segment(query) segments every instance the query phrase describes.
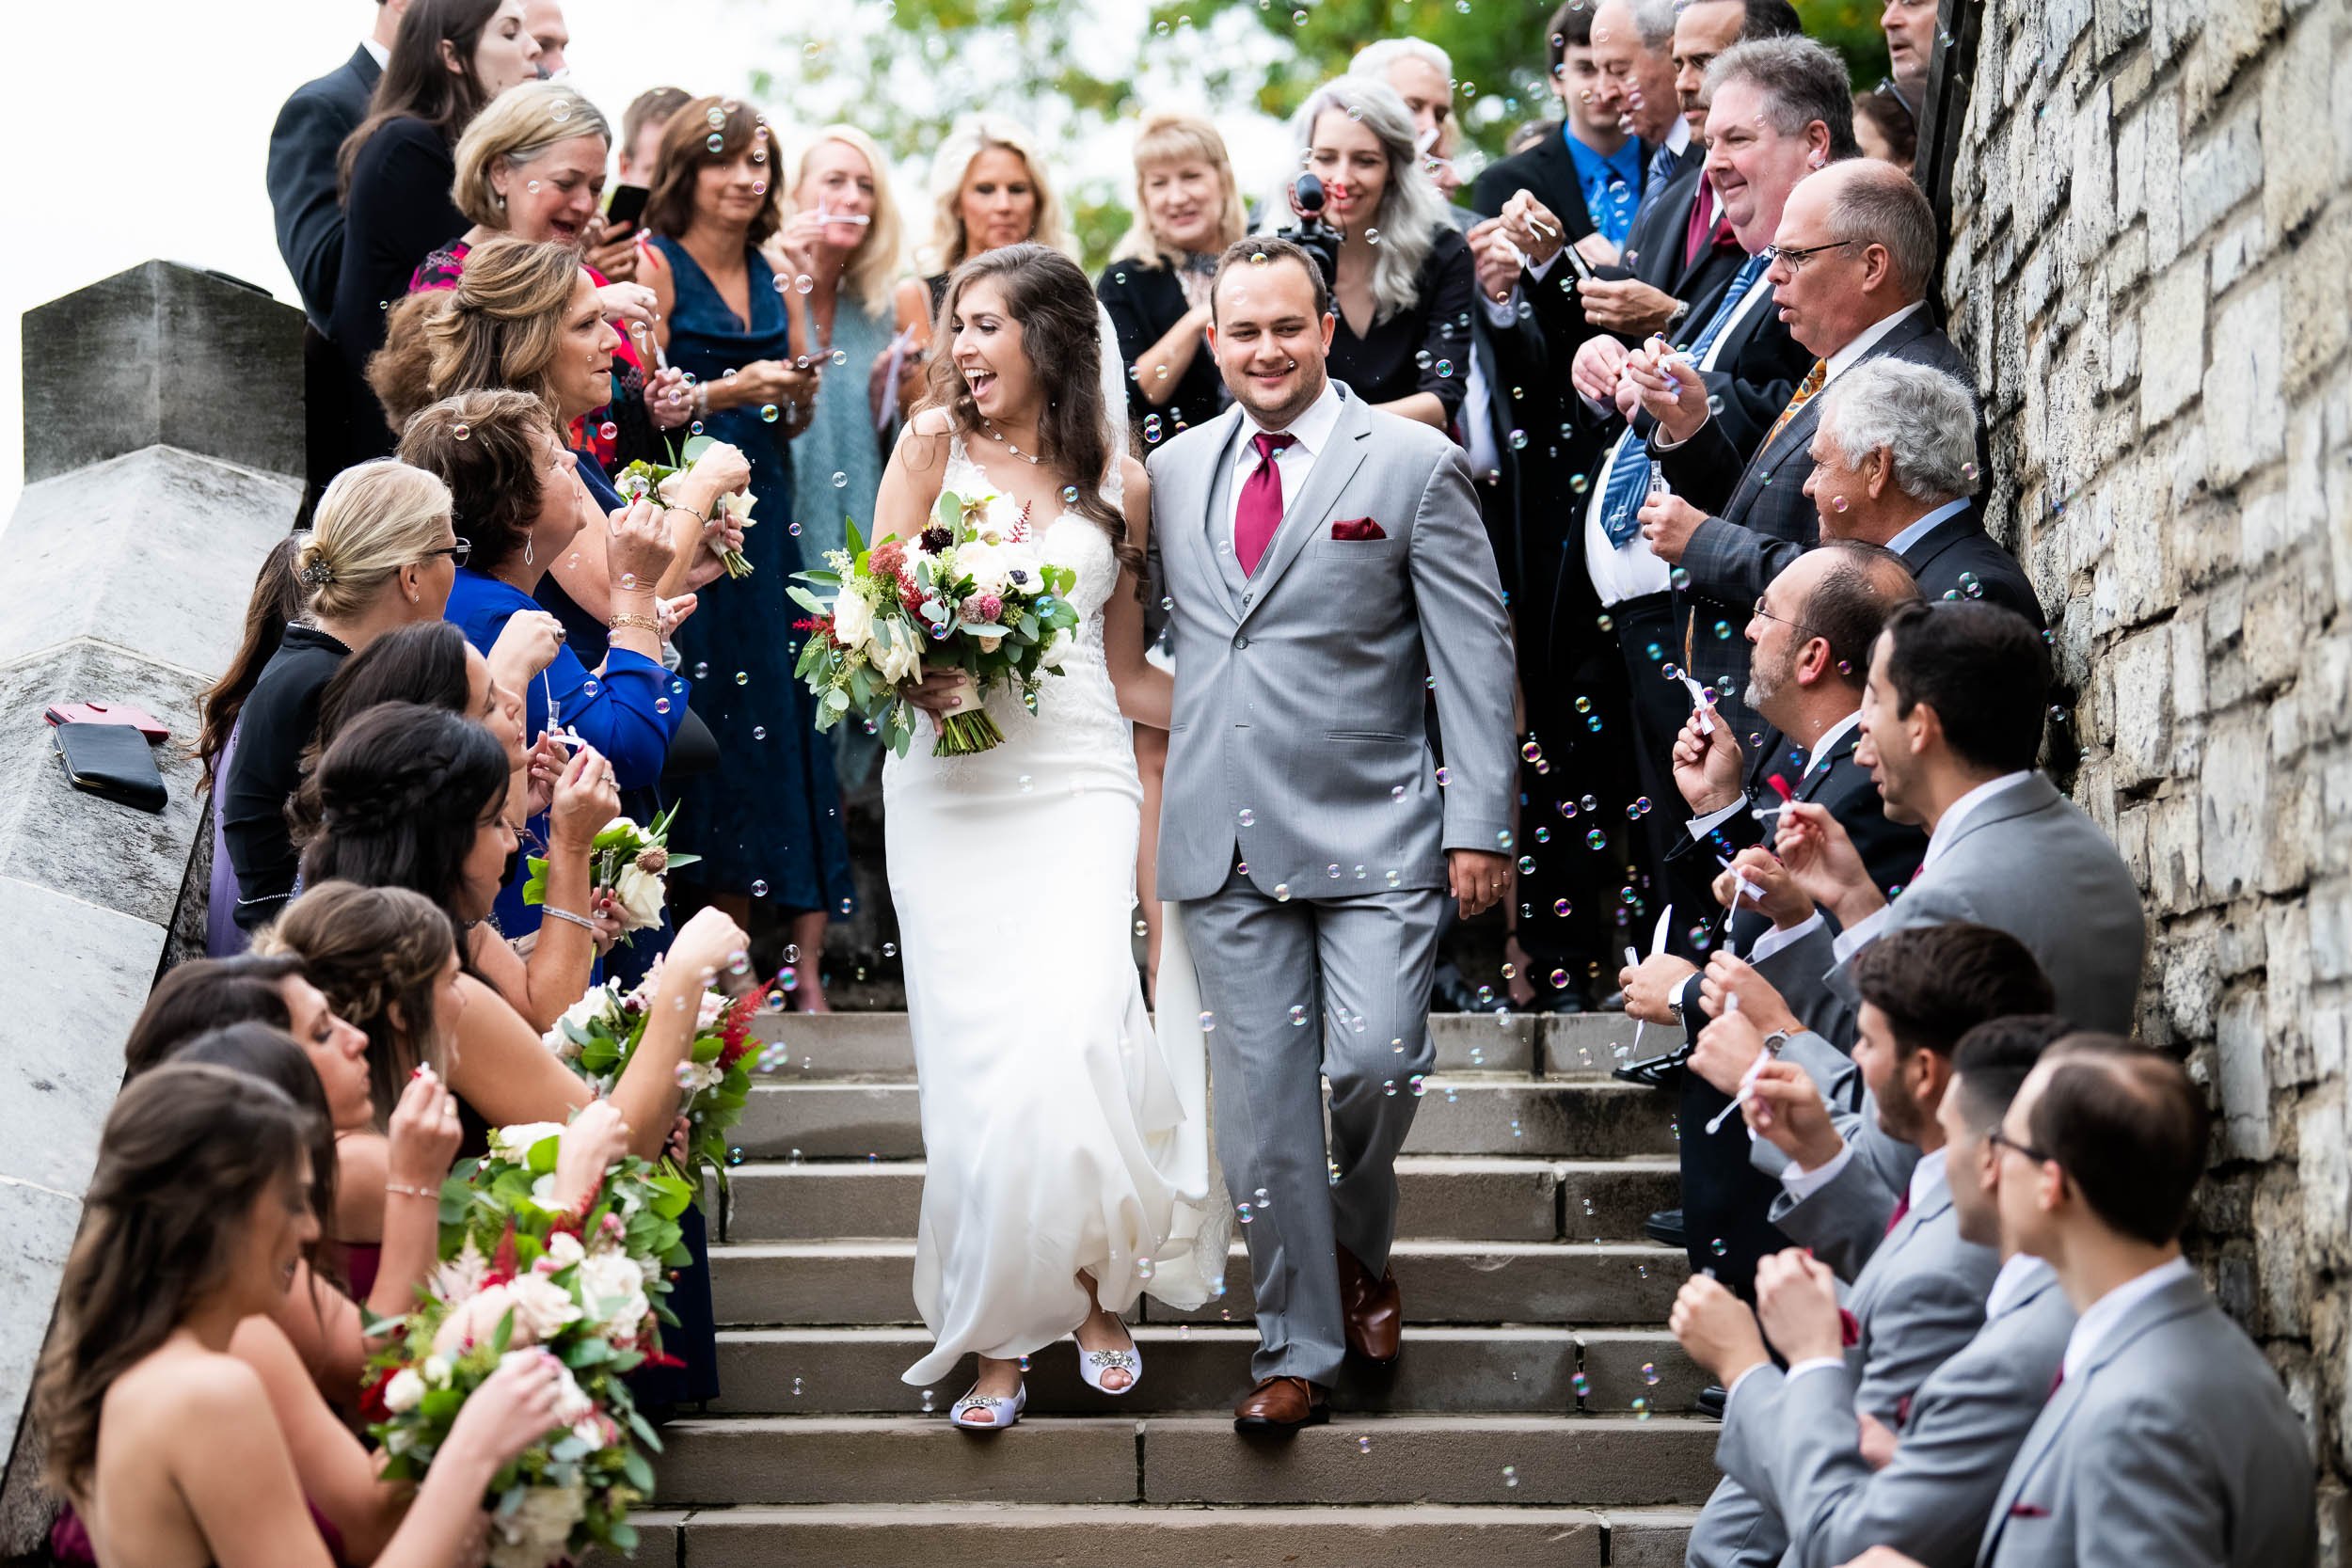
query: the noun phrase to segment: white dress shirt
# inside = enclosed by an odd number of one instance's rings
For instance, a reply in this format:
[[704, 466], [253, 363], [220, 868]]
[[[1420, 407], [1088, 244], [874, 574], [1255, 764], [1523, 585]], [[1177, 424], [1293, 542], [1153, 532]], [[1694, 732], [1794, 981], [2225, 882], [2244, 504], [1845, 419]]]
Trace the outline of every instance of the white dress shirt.
[[2004, 1261], [1988, 1294], [1986, 1305], [1986, 1320], [1989, 1323], [2005, 1316], [2018, 1306], [2025, 1297], [2053, 1276], [2054, 1272], [2046, 1261], [2035, 1256], [2020, 1252], [2013, 1254]]
[[[1327, 381], [1321, 396], [1286, 427], [1293, 442], [1275, 453], [1285, 522], [1315, 463], [1332, 439], [1344, 394], [1336, 381]], [[1234, 528], [1243, 486], [1261, 463], [1255, 436], [1260, 434], [1284, 434], [1261, 424], [1245, 407], [1219, 542], [1222, 552], [1231, 554], [1234, 547]], [[1271, 553], [1274, 539], [1268, 538], [1267, 550]]]
[[389, 65], [389, 50], [387, 46], [379, 42], [372, 36], [366, 36], [360, 41], [361, 45], [375, 62], [380, 70]]
[[[1966, 792], [1947, 808], [1932, 830], [1920, 869], [1921, 874], [1933, 864], [1954, 840], [1961, 823], [1994, 796], [2035, 776], [2031, 768], [1999, 776]], [[1841, 963], [1876, 940], [1883, 930], [1893, 905], [1889, 903], [1851, 927], [1839, 933], [1833, 943], [1836, 959]], [[1789, 941], [1798, 934], [1792, 931]]]
[[2071, 1334], [2062, 1356], [2061, 1373], [2064, 1378], [2073, 1379], [2112, 1332], [2127, 1311], [2139, 1301], [2179, 1280], [2194, 1277], [2192, 1267], [2185, 1258], [2176, 1257], [2109, 1291], [2081, 1314]]
[[1972, 498], [1963, 497], [1934, 509], [1903, 529], [1886, 542], [1885, 548], [1899, 555], [1908, 549], [1941, 523], [1965, 512], [1972, 503]]
[[[1814, 394], [1818, 396], [1844, 371], [1859, 361], [1899, 324], [1924, 309], [1924, 301], [1914, 303], [1873, 323], [1827, 357], [1823, 387]], [[1649, 444], [1653, 451], [1671, 451], [1685, 443], [1669, 438], [1661, 431], [1651, 436]], [[1771, 296], [1772, 290], [1761, 280], [1751, 293]]]
[[[1817, 739], [1807, 754], [1806, 766], [1799, 778], [1799, 784], [1823, 767], [1844, 736], [1859, 723], [1859, 707], [1832, 724]], [[1694, 816], [1685, 824], [1692, 840], [1703, 840], [1719, 826], [1749, 804], [1745, 795], [1731, 804], [1701, 816]]]

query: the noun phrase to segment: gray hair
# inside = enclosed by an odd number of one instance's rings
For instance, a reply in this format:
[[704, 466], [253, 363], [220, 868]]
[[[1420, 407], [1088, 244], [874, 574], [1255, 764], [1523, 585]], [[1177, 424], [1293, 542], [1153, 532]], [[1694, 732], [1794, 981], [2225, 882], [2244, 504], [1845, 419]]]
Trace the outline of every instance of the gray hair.
[[[1375, 325], [1419, 304], [1419, 275], [1441, 227], [1448, 223], [1445, 202], [1421, 163], [1414, 122], [1401, 97], [1386, 82], [1349, 74], [1317, 88], [1293, 119], [1292, 130], [1300, 167], [1312, 142], [1314, 125], [1323, 113], [1336, 108], [1372, 132], [1387, 154], [1388, 177], [1379, 207], [1367, 227], [1379, 230], [1371, 285], [1376, 304]], [[1264, 210], [1270, 222], [1279, 225], [1289, 221], [1288, 178], [1271, 193]]]
[[1677, 0], [1628, 0], [1643, 47], [1654, 55], [1670, 53], [1678, 11], [1682, 8]]
[[1858, 466], [1882, 447], [1889, 451], [1894, 484], [1915, 501], [1939, 505], [1978, 492], [1980, 478], [1976, 469], [1978, 409], [1972, 391], [1955, 377], [1931, 366], [1880, 356], [1863, 360], [1833, 379], [1827, 388], [1820, 425], [1850, 465]]
[[1823, 123], [1829, 134], [1828, 157], [1836, 161], [1859, 156], [1852, 128], [1852, 91], [1846, 66], [1836, 54], [1806, 37], [1780, 37], [1740, 41], [1715, 57], [1706, 72], [1705, 94], [1711, 103], [1728, 82], [1740, 81], [1752, 84], [1765, 98], [1764, 119], [1783, 136], [1800, 136], [1815, 120]]
[[[1454, 74], [1449, 54], [1441, 47], [1419, 38], [1403, 37], [1377, 40], [1360, 49], [1348, 65], [1347, 75], [1384, 79], [1389, 69], [1398, 58], [1417, 58], [1431, 66], [1452, 82]], [[1672, 0], [1660, 0], [1671, 8]]]
[[1896, 287], [1905, 301], [1923, 298], [1928, 290], [1938, 257], [1939, 238], [1932, 209], [1915, 181], [1902, 168], [1874, 160], [1857, 159], [1839, 165], [1828, 222], [1833, 240], [1881, 245], [1887, 252]]

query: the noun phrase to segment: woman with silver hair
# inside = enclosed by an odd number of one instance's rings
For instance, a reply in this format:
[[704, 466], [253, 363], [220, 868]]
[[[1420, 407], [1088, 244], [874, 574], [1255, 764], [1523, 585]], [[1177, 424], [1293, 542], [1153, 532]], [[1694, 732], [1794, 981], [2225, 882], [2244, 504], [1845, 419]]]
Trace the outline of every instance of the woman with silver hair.
[[[1320, 219], [1341, 234], [1331, 291], [1337, 324], [1329, 349], [1329, 374], [1372, 405], [1444, 429], [1454, 421], [1465, 397], [1471, 344], [1474, 269], [1467, 243], [1450, 221], [1444, 200], [1420, 163], [1415, 122], [1399, 95], [1384, 83], [1349, 75], [1317, 89], [1292, 121], [1301, 171], [1320, 181], [1326, 198]], [[1267, 211], [1299, 214], [1295, 182], [1279, 193]]]

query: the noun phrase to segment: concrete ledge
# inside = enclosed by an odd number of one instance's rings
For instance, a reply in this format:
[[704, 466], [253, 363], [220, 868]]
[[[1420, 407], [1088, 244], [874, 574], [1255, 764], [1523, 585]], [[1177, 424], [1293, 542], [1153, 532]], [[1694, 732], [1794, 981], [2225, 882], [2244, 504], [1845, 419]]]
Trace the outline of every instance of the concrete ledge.
[[1684, 1568], [1689, 1534], [1697, 1518], [1698, 1509], [1611, 1510], [1602, 1514], [1608, 1536], [1609, 1560], [1613, 1568]]
[[665, 1449], [659, 1462], [659, 1497], [671, 1505], [976, 1502], [1104, 1503], [1138, 1501], [1138, 1421], [1115, 1418], [1024, 1420], [1017, 1439], [999, 1444], [951, 1428], [944, 1401], [937, 1414], [892, 1418], [761, 1418], [675, 1422], [664, 1431]]
[[1126, 1568], [1257, 1568], [1276, 1560], [1289, 1568], [1436, 1568], [1451, 1564], [1525, 1562], [1550, 1568], [1599, 1568], [1604, 1530], [1599, 1516], [1584, 1510], [1523, 1508], [1205, 1509], [945, 1504], [921, 1508], [744, 1508], [693, 1512], [685, 1526], [693, 1568], [904, 1568], [908, 1563], [973, 1562], [1011, 1565], [1116, 1562]]
[[[1427, 1078], [1406, 1153], [1598, 1159], [1675, 1152], [1674, 1101], [1653, 1090], [1605, 1080], [1459, 1079]], [[755, 1084], [737, 1136], [747, 1155], [759, 1159], [846, 1157], [882, 1160], [918, 1157], [922, 1151], [917, 1092], [913, 1084], [809, 1083]]]

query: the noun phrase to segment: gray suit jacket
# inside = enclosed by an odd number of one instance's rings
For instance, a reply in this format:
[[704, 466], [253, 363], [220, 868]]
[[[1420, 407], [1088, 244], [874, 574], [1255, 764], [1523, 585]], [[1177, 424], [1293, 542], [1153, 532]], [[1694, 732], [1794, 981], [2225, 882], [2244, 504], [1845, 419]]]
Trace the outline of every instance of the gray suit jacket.
[[1790, 1544], [1783, 1568], [1836, 1568], [1874, 1544], [1887, 1544], [1933, 1568], [1967, 1568], [1974, 1560], [1987, 1513], [2005, 1472], [2043, 1405], [2076, 1317], [2055, 1277], [2045, 1270], [2034, 1286], [1920, 1385], [1900, 1429], [1897, 1455], [1884, 1469], [1871, 1470], [1858, 1445], [1852, 1377], [1844, 1369], [1825, 1369], [1790, 1383], [1781, 1401], [1778, 1448], [1770, 1464]]
[[[2140, 892], [2113, 845], [2092, 821], [2038, 773], [1978, 806], [1958, 826], [1952, 840], [1891, 905], [1879, 934], [1953, 922], [1974, 922], [2007, 931], [2032, 952], [2053, 983], [2057, 1011], [2086, 1029], [2128, 1034], [2132, 1030], [2147, 942]], [[1836, 964], [1831, 934], [1819, 927], [1756, 965], [1809, 1026], [1834, 1040], [1851, 1037], [1852, 1014], [1858, 1003], [1848, 964]]]
[[[1329, 449], [1319, 455], [1254, 575], [1244, 577], [1223, 541], [1223, 512], [1245, 418], [1238, 406], [1179, 436], [1152, 454], [1152, 545], [1171, 598], [1169, 630], [1177, 673], [1158, 857], [1159, 893], [1172, 901], [1209, 897], [1244, 861], [1251, 882], [1271, 897], [1331, 895], [1393, 888], [1445, 889], [1447, 849], [1506, 850], [1516, 779], [1512, 713], [1513, 657], [1495, 565], [1461, 450], [1436, 429], [1372, 409], [1345, 390]], [[1445, 760], [1441, 776], [1427, 736], [1424, 676], [1434, 688]], [[1379, 538], [1334, 538], [1335, 521], [1370, 520]]]
[[2045, 1404], [2001, 1483], [1976, 1561], [1999, 1568], [2298, 1568], [2316, 1560], [2312, 1467], [2306, 1433], [2265, 1358], [2192, 1277], [2177, 1281], [2134, 1305]]
[[[1865, 1089], [1859, 1112], [1833, 1109], [1833, 1117], [1853, 1154], [1836, 1175], [1801, 1200], [1786, 1190], [1774, 1196], [1769, 1213], [1772, 1223], [1798, 1245], [1807, 1247], [1843, 1280], [1855, 1281], [1889, 1234], [1888, 1225], [1900, 1193], [1906, 1190], [1920, 1153], [1916, 1147], [1887, 1133], [1878, 1126], [1875, 1105]], [[1777, 1177], [1787, 1161], [1772, 1144], [1757, 1138], [1751, 1164]], [[1859, 1072], [1850, 1070], [1846, 1082], [1859, 1085]]]

